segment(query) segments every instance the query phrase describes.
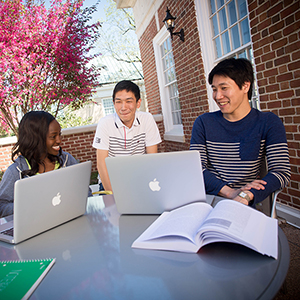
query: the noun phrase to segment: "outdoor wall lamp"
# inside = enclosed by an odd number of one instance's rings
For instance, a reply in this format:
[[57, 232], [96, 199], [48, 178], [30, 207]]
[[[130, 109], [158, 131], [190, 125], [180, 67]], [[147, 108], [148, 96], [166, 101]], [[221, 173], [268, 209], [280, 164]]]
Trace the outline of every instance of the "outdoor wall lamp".
[[176, 17], [174, 17], [171, 15], [169, 10], [167, 6], [166, 14], [167, 12], [165, 19], [162, 21], [164, 22], [167, 29], [170, 33], [172, 39], [173, 41], [173, 35], [177, 35], [181, 38], [179, 39], [184, 42], [184, 30], [182, 29], [178, 32], [173, 32], [173, 30], [175, 26], [175, 21]]

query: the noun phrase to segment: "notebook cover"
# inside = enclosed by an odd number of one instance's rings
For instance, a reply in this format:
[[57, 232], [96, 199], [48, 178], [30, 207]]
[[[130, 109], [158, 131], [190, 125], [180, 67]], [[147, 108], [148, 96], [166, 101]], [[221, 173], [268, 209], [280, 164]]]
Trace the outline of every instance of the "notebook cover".
[[28, 299], [33, 292], [48, 272], [53, 265], [56, 259], [46, 259], [42, 260], [37, 260], [15, 261], [0, 261], [0, 299]]

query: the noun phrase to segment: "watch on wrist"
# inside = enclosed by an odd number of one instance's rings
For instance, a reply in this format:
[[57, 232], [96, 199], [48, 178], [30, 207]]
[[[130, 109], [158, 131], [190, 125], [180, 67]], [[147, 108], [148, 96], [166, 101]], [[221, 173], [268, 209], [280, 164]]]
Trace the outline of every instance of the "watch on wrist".
[[251, 200], [248, 194], [242, 191], [237, 195], [240, 197], [246, 200], [248, 203], [248, 205], [250, 201], [251, 203]]

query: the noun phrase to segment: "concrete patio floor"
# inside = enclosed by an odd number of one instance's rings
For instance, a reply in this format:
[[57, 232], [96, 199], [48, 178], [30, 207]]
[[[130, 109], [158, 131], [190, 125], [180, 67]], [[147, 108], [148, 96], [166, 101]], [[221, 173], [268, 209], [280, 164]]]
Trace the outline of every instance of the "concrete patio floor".
[[290, 264], [285, 283], [276, 296], [273, 300], [289, 300], [289, 299], [293, 300], [300, 299], [300, 229], [286, 223], [285, 220], [279, 220], [279, 225], [285, 234], [289, 243], [290, 251]]

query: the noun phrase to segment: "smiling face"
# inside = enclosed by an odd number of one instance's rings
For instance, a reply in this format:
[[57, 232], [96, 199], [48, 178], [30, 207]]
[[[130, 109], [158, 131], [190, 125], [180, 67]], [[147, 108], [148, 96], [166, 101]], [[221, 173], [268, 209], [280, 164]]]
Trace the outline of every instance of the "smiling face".
[[240, 90], [239, 86], [231, 78], [219, 75], [214, 75], [212, 83], [213, 94], [213, 98], [217, 104], [223, 114], [223, 117], [229, 121], [237, 121], [243, 118], [250, 112], [251, 108], [249, 103], [247, 94], [250, 86], [250, 82], [245, 82]]
[[56, 120], [53, 120], [49, 125], [48, 133], [47, 136], [46, 141], [47, 149], [48, 153], [53, 155], [57, 155], [59, 154], [61, 139], [61, 128], [59, 124]]
[[124, 90], [120, 90], [122, 91], [119, 91], [115, 94], [114, 105], [116, 112], [124, 125], [131, 129], [132, 126], [134, 121], [135, 115], [136, 110], [140, 107], [141, 103], [141, 99], [137, 100], [133, 92]]

